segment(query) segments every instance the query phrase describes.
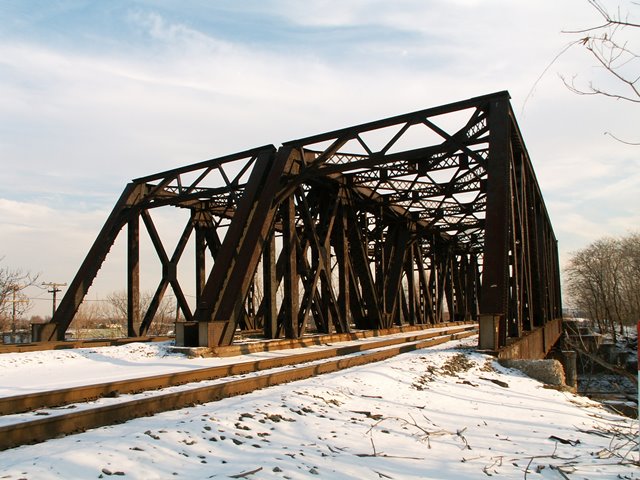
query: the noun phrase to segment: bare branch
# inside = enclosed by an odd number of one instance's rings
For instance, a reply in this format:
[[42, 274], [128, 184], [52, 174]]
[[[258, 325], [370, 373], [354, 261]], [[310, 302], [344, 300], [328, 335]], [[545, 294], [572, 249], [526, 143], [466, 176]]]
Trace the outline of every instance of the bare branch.
[[[618, 10], [616, 14], [611, 14], [599, 0], [589, 0], [589, 4], [597, 11], [605, 22], [591, 27], [574, 30], [564, 30], [562, 33], [586, 35], [569, 44], [569, 46], [579, 45], [584, 47], [597, 62], [602, 67], [618, 81], [629, 93], [611, 91], [597, 86], [591, 81], [586, 88], [576, 87], [575, 76], [571, 82], [561, 77], [568, 89], [574, 93], [581, 95], [597, 95], [640, 104], [640, 90], [638, 83], [640, 76], [632, 71], [632, 62], [638, 61], [640, 57], [629, 45], [627, 41], [623, 41], [619, 35], [624, 28], [640, 28], [640, 24], [629, 20], [629, 14], [624, 15]], [[562, 53], [568, 49], [566, 46]], [[637, 1], [632, 4], [638, 5]], [[552, 62], [556, 61], [557, 57]]]
[[635, 103], [640, 103], [640, 99], [634, 99], [634, 98], [618, 94], [614, 94], [600, 89], [596, 87], [591, 83], [589, 83], [589, 90], [583, 90], [576, 86], [575, 85], [575, 77], [573, 77], [571, 82], [569, 82], [562, 76], [560, 76], [564, 83], [567, 88], [572, 92], [579, 95], [589, 96], [592, 95], [600, 95], [619, 100], [624, 100], [629, 101]]
[[[574, 34], [590, 32], [606, 28], [629, 27], [640, 27], [640, 24], [623, 20], [619, 12], [617, 18], [610, 15], [606, 9], [598, 2], [594, 0], [589, 0], [589, 3], [595, 8], [605, 21], [603, 24], [576, 30], [563, 30], [562, 33]], [[632, 4], [638, 5], [637, 1]]]
[[606, 131], [608, 132], [604, 132], [605, 135], [608, 135], [615, 139], [618, 142], [633, 146], [640, 146], [640, 142], [632, 142], [624, 140], [621, 139], [610, 132]]
[[[40, 274], [33, 274], [30, 272], [8, 267], [0, 267], [0, 319], [15, 309], [15, 313], [19, 316], [28, 311], [31, 306], [31, 302], [27, 296], [23, 291], [26, 287], [35, 286]], [[4, 261], [4, 257], [0, 257], [0, 262]]]
[[258, 468], [253, 470], [239, 473], [234, 475], [230, 475], [229, 478], [239, 479], [240, 478], [246, 478], [249, 476], [259, 472], [263, 469], [262, 467], [258, 467]]
[[556, 56], [552, 59], [539, 76], [534, 83], [526, 97], [523, 103], [522, 110], [524, 111], [525, 106], [533, 94], [538, 84], [547, 72], [556, 62], [556, 61], [572, 47], [581, 41], [577, 40], [578, 41], [571, 42], [563, 47], [561, 51], [555, 55]]

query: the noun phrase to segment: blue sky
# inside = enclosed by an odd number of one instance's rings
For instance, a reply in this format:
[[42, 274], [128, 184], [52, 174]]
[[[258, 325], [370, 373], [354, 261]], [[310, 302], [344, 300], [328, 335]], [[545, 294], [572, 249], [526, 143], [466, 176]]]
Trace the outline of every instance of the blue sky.
[[[4, 1], [0, 1], [0, 152], [3, 167], [0, 185], [0, 252], [4, 265], [42, 273], [42, 280], [69, 283], [124, 185], [132, 178], [269, 143], [279, 144], [287, 140], [501, 90], [508, 89], [559, 240], [562, 257], [602, 236], [624, 234], [640, 225], [640, 150], [613, 141], [605, 131], [638, 141], [639, 107], [602, 98], [576, 96], [567, 90], [559, 76], [607, 81], [584, 51], [571, 48], [536, 82], [549, 63], [574, 38], [560, 31], [594, 25], [600, 19], [584, 0], [551, 1], [475, 0], [431, 1], [420, 0], [224, 1]], [[105, 265], [105, 282], [96, 286], [95, 297], [123, 288], [124, 274]]]

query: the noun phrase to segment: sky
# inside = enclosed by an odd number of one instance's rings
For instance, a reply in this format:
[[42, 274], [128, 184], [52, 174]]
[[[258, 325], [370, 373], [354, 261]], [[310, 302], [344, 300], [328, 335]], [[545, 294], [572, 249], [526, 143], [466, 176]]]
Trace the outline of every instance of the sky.
[[[565, 87], [562, 77], [586, 86], [591, 79], [606, 88], [616, 88], [583, 49], [574, 46], [554, 60], [577, 36], [562, 32], [599, 24], [601, 18], [585, 0], [544, 1], [480, 0], [427, 1], [329, 0], [164, 1], [0, 0], [0, 255], [3, 266], [40, 274], [41, 282], [70, 282], [126, 183], [134, 178], [266, 144], [280, 144], [288, 140], [507, 89], [554, 225], [563, 264], [572, 252], [605, 235], [624, 235], [640, 226], [640, 147], [625, 145], [604, 134], [608, 131], [621, 138], [638, 141], [639, 108], [629, 102], [575, 95]], [[90, 294], [99, 299], [111, 291], [124, 289], [124, 271], [106, 266]], [[42, 315], [50, 311], [50, 295], [43, 289], [29, 294], [38, 299], [30, 313]], [[625, 31], [632, 43], [639, 34]], [[124, 256], [119, 246], [111, 256]], [[604, 2], [611, 7], [626, 2]], [[172, 229], [168, 218], [163, 227]]]
[[[400, 355], [390, 359], [265, 389], [248, 394], [163, 413], [0, 452], [3, 478], [56, 479], [126, 478], [143, 480], [176, 478], [195, 479], [223, 478], [272, 479], [447, 479], [470, 480], [491, 477], [509, 480], [575, 478], [605, 480], [637, 478], [638, 440], [636, 419], [614, 415], [589, 398], [550, 388], [516, 370], [502, 367], [492, 357], [472, 350], [478, 339], [474, 337]], [[166, 345], [133, 343], [126, 346], [3, 354], [0, 360], [0, 378], [8, 396], [34, 390], [39, 391], [91, 384], [98, 378], [105, 381], [187, 370], [234, 361], [233, 357], [223, 358], [191, 359], [168, 352]], [[25, 421], [74, 412], [229, 381], [222, 379], [100, 399], [92, 402], [3, 416], [0, 421], [3, 426]], [[282, 351], [252, 353], [253, 358], [283, 355]], [[249, 376], [273, 373], [268, 369]]]

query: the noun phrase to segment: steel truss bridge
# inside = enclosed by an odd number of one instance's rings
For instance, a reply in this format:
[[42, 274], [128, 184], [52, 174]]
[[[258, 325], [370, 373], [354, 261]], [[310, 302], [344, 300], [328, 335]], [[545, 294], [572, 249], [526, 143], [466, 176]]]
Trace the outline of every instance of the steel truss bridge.
[[[40, 340], [62, 340], [120, 231], [126, 227], [128, 336], [146, 335], [167, 289], [171, 288], [185, 322], [177, 324], [176, 343], [188, 346], [222, 346], [231, 344], [238, 330], [261, 330], [266, 338], [299, 338], [308, 330], [343, 333], [356, 329], [384, 329], [403, 324], [414, 325], [476, 320], [480, 322], [480, 348], [498, 350], [551, 324], [560, 324], [561, 306], [557, 244], [535, 174], [506, 92], [500, 92], [283, 143], [280, 149], [270, 145], [136, 179], [126, 186], [51, 320], [36, 332]], [[140, 310], [140, 224], [146, 229], [162, 266], [161, 280], [146, 311]], [[151, 216], [152, 210], [170, 207], [183, 209], [190, 213], [174, 250], [168, 251]], [[195, 306], [189, 305], [187, 290], [177, 274], [186, 247], [192, 241], [195, 254]], [[547, 349], [557, 336], [544, 333]]]

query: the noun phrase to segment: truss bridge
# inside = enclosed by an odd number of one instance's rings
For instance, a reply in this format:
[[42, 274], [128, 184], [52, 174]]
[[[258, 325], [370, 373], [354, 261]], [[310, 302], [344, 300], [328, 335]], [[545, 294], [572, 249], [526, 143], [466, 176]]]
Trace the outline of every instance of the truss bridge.
[[[435, 325], [447, 322], [480, 321], [480, 349], [508, 349], [525, 337], [534, 343], [517, 346], [517, 355], [541, 356], [558, 338], [561, 313], [560, 283], [556, 240], [530, 159], [506, 92], [500, 92], [283, 143], [279, 148], [269, 145], [135, 179], [125, 188], [51, 320], [36, 333], [40, 340], [62, 340], [121, 230], [126, 230], [126, 259], [128, 334], [133, 337], [147, 335], [166, 291], [173, 291], [182, 321], [176, 324], [176, 342], [181, 345], [212, 347], [231, 345], [238, 333], [259, 331], [267, 338], [301, 338], [306, 332], [341, 333], [366, 329], [380, 330], [403, 325]], [[146, 309], [140, 308], [140, 236], [145, 230], [161, 265], [161, 277]], [[173, 250], [168, 250], [151, 214], [170, 207], [185, 212], [186, 220]], [[186, 281], [179, 273], [184, 262], [191, 262], [194, 275]]]

